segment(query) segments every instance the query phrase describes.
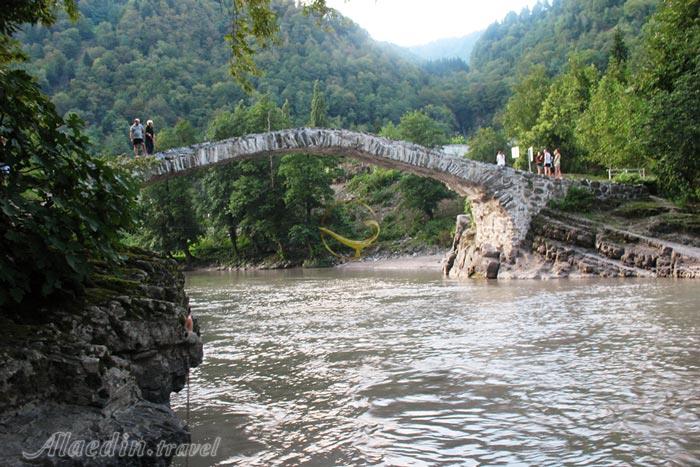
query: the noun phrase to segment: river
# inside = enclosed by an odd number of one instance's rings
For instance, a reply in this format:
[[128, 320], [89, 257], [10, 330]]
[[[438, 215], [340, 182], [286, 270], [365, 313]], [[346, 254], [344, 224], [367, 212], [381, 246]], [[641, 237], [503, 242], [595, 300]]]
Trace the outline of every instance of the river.
[[190, 423], [194, 443], [221, 440], [215, 458], [191, 458], [188, 465], [472, 465], [495, 464], [542, 465], [613, 465], [700, 464], [700, 294], [697, 281], [608, 279], [545, 281], [451, 281], [429, 272], [415, 273], [344, 271], [330, 269], [234, 273], [198, 273], [187, 276], [187, 290], [205, 342], [205, 362], [191, 372], [189, 416], [185, 391], [173, 396], [173, 408]]

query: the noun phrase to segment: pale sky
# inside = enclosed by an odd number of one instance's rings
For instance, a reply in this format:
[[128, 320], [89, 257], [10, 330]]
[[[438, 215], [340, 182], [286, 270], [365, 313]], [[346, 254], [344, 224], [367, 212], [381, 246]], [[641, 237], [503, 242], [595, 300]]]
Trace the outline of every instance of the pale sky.
[[391, 42], [403, 46], [421, 45], [441, 38], [458, 37], [466, 35], [472, 32], [485, 29], [491, 23], [502, 20], [509, 11], [519, 13], [526, 6], [532, 8], [538, 0], [327, 0], [327, 4], [336, 9], [366, 30], [375, 40]]

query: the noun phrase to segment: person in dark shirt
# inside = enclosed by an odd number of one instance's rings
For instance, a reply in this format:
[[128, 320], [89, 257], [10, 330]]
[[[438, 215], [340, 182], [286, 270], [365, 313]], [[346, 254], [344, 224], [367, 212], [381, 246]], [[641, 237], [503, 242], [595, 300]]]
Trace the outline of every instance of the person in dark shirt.
[[152, 120], [148, 120], [145, 129], [145, 139], [146, 155], [153, 155], [155, 148], [156, 140], [154, 128]]

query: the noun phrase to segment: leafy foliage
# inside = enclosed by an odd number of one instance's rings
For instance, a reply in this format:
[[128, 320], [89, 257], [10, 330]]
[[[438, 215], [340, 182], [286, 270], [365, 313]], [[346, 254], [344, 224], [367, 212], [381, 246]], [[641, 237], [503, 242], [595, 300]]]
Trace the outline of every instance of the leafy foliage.
[[23, 71], [0, 68], [0, 159], [8, 169], [0, 178], [0, 233], [4, 252], [0, 259], [0, 306], [47, 298], [52, 296], [79, 293], [90, 269], [88, 261], [98, 259], [116, 262], [120, 231], [130, 225], [133, 186], [128, 177], [108, 165], [106, 161], [88, 155], [88, 142], [81, 132], [82, 124], [74, 114], [65, 121], [56, 114], [53, 104], [41, 92], [35, 81]]
[[140, 206], [145, 245], [150, 249], [170, 255], [172, 251], [182, 251], [190, 259], [190, 246], [204, 233], [201, 225], [195, 214], [190, 189], [192, 182], [191, 177], [182, 177], [172, 180], [167, 180], [149, 187], [142, 191]]
[[[52, 28], [28, 27], [18, 35], [32, 61], [27, 67], [54, 100], [60, 113], [75, 111], [89, 123], [88, 131], [103, 152], [117, 154], [129, 151], [127, 131], [130, 120], [136, 116], [153, 119], [158, 129], [172, 128], [178, 120], [188, 120], [197, 135], [202, 136], [215, 116], [230, 111], [240, 100], [250, 107], [259, 98], [249, 97], [239, 83], [232, 82], [230, 74], [231, 44], [224, 43], [223, 36], [231, 30], [231, 0], [142, 0], [138, 2], [83, 0], [80, 4], [81, 17], [75, 25], [62, 16]], [[329, 126], [378, 130], [386, 121], [397, 121], [406, 112], [431, 102], [448, 103], [463, 84], [452, 79], [458, 70], [428, 83], [429, 76], [420, 67], [384, 50], [372, 42], [364, 31], [341, 16], [327, 15], [320, 19], [307, 16], [293, 1], [270, 1], [271, 17], [278, 23], [279, 30], [265, 48], [255, 47], [255, 67], [264, 72], [259, 76], [244, 74], [258, 94], [268, 95], [278, 107], [286, 101], [290, 127], [308, 124], [315, 80], [323, 91]]]
[[659, 179], [660, 187], [667, 193], [680, 198], [700, 198], [700, 125], [700, 26], [700, 0], [670, 0], [665, 2], [651, 20], [645, 33], [646, 41], [644, 61], [639, 80], [640, 93], [646, 104], [646, 111], [638, 127], [638, 131], [647, 152], [653, 159], [653, 168]]
[[640, 114], [642, 103], [628, 85], [624, 72], [619, 71], [620, 67], [625, 65], [616, 63], [608, 69], [606, 73], [598, 83], [590, 100], [588, 107], [578, 120], [575, 131], [576, 141], [587, 155], [587, 159], [604, 167], [639, 167], [643, 165], [644, 161], [635, 136], [635, 118]]
[[[388, 125], [382, 131], [382, 135], [393, 138], [413, 142], [429, 148], [433, 148], [448, 143], [447, 127], [429, 116], [422, 111], [414, 111], [406, 114], [402, 117], [398, 126]], [[432, 219], [438, 203], [443, 199], [453, 197], [454, 193], [450, 191], [441, 182], [411, 174], [403, 174], [399, 180], [398, 187], [402, 195], [404, 207], [415, 209], [427, 215], [428, 219]]]
[[572, 186], [568, 191], [564, 198], [551, 200], [548, 205], [555, 209], [570, 212], [579, 213], [592, 211], [591, 210], [599, 204], [593, 192], [588, 189], [581, 187]]
[[496, 163], [496, 155], [499, 150], [506, 152], [509, 145], [504, 133], [496, 130], [490, 127], [481, 128], [470, 138], [468, 143], [470, 149], [467, 157], [471, 159], [483, 162]]

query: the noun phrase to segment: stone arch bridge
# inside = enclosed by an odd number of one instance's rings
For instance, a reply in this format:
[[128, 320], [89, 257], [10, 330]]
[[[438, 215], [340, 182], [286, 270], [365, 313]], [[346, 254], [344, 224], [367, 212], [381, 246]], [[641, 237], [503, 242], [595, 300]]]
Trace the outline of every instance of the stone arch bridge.
[[396, 141], [364, 133], [331, 129], [301, 128], [252, 135], [169, 150], [158, 154], [159, 163], [149, 168], [145, 176], [146, 184], [184, 174], [197, 169], [239, 160], [294, 153], [350, 157], [383, 167], [398, 169], [444, 182], [450, 189], [470, 199], [475, 227], [474, 246], [492, 263], [496, 259], [496, 272], [501, 262], [513, 263], [525, 242], [532, 219], [546, 204], [548, 200], [565, 195], [569, 182], [556, 180], [509, 168], [452, 156], [411, 143]]

